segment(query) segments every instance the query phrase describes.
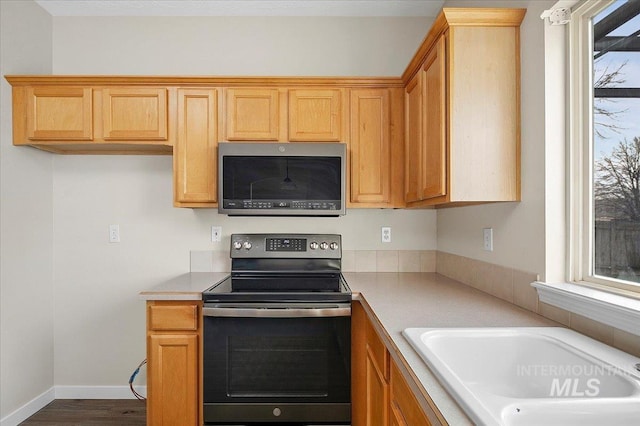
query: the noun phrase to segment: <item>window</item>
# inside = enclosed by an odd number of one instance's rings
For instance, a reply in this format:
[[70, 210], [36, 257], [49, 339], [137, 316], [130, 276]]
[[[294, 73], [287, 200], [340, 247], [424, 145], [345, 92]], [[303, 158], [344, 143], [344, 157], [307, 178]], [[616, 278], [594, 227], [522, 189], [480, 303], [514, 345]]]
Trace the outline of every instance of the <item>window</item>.
[[569, 191], [572, 199], [571, 262], [571, 279], [640, 293], [640, 18], [640, 0], [619, 0], [611, 1], [591, 0], [580, 3], [572, 12], [570, 27], [570, 82], [571, 112], [569, 117], [571, 132], [570, 166], [571, 174]]

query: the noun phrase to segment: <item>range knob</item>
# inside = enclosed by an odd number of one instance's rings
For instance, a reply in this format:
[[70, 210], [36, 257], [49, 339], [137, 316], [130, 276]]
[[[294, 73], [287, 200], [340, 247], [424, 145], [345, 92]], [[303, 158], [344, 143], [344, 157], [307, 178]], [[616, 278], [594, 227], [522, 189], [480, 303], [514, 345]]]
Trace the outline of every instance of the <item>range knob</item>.
[[321, 243], [320, 244], [320, 249], [322, 250], [326, 250], [329, 246], [327, 242], [323, 242]]
[[314, 241], [310, 243], [309, 246], [311, 250], [316, 250], [318, 247], [319, 246], [317, 242]]
[[247, 241], [246, 240], [243, 244], [243, 246], [246, 250], [250, 250], [252, 247], [252, 246], [251, 242]]
[[236, 250], [240, 250], [242, 247], [242, 243], [239, 241], [234, 241], [233, 244], [233, 248]]
[[333, 250], [337, 250], [338, 248], [338, 243], [336, 242], [331, 242], [330, 245], [330, 249]]

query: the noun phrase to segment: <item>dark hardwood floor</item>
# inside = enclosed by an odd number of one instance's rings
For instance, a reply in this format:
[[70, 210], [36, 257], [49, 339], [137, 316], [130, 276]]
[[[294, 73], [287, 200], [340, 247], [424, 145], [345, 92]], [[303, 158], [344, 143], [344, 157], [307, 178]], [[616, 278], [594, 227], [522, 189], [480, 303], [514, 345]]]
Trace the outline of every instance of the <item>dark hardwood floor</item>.
[[22, 423], [20, 425], [33, 426], [41, 426], [45, 425], [58, 426], [82, 426], [86, 425], [97, 426], [134, 426], [138, 425], [142, 426], [146, 424], [146, 403], [135, 399], [119, 400], [77, 400], [59, 399], [52, 402]]

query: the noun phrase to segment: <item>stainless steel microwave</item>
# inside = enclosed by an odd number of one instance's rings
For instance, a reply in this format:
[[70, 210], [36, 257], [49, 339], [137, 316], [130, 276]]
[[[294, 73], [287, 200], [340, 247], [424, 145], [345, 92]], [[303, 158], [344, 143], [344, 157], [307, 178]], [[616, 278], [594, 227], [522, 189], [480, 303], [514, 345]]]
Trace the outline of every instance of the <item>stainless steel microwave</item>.
[[339, 143], [243, 143], [228, 142], [219, 144], [218, 154], [218, 169], [219, 213], [231, 215], [288, 216], [337, 216], [345, 214], [346, 168], [346, 145]]

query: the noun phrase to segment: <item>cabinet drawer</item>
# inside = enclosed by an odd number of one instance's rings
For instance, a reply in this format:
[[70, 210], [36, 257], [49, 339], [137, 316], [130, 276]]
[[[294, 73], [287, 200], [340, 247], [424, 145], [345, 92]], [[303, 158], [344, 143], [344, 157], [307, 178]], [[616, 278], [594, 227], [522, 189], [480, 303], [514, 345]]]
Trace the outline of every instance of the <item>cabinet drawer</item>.
[[404, 424], [414, 426], [430, 426], [431, 424], [423, 412], [419, 404], [394, 361], [390, 366], [391, 374], [391, 409], [393, 414], [396, 418], [396, 424]]
[[156, 331], [174, 331], [178, 330], [193, 331], [197, 331], [198, 327], [198, 309], [197, 305], [150, 305], [148, 313], [148, 329]]
[[386, 347], [369, 320], [366, 326], [366, 343], [367, 351], [373, 359], [384, 376], [384, 379], [388, 381], [389, 377], [389, 355]]

